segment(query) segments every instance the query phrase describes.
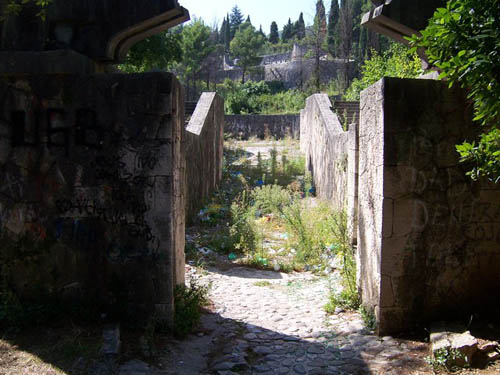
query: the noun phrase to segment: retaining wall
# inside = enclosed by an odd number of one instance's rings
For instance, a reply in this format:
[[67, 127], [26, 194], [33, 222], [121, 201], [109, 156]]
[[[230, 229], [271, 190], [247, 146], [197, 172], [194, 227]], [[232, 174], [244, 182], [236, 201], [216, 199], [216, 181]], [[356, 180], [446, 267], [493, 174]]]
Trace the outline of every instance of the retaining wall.
[[192, 219], [196, 214], [199, 209], [211, 195], [222, 178], [223, 147], [224, 129], [224, 103], [222, 98], [213, 92], [206, 92], [201, 95], [195, 110], [186, 128], [184, 145], [186, 157], [186, 214], [188, 219]]
[[225, 115], [225, 127], [224, 131], [234, 137], [240, 139], [247, 139], [251, 137], [256, 137], [262, 139], [271, 136], [277, 139], [282, 139], [288, 136], [298, 140], [300, 132], [300, 116], [293, 114], [291, 115]]
[[306, 169], [311, 172], [317, 196], [332, 203], [337, 210], [346, 210], [349, 218], [351, 237], [354, 242], [356, 237], [357, 179], [357, 127], [354, 123], [348, 131], [344, 131], [337, 115], [331, 110], [332, 106], [327, 94], [315, 94], [307, 99], [305, 108], [300, 114], [300, 146], [305, 155], [306, 161]]
[[378, 319], [378, 332], [383, 335], [411, 329], [419, 324], [448, 315], [459, 315], [499, 306], [497, 299], [490, 297], [499, 291], [500, 245], [500, 187], [483, 182], [473, 182], [465, 174], [468, 167], [460, 163], [454, 146], [466, 139], [474, 139], [478, 128], [471, 120], [471, 110], [462, 91], [448, 89], [446, 82], [427, 80], [412, 80], [385, 78], [361, 93], [359, 161], [359, 210], [358, 263], [363, 303], [373, 308]]
[[43, 297], [65, 301], [72, 305], [84, 303], [99, 314], [118, 310], [121, 317], [146, 318], [156, 310], [173, 323], [173, 291], [175, 284], [184, 283], [184, 155], [181, 143], [184, 124], [184, 100], [181, 86], [173, 75], [164, 73], [143, 74], [75, 75], [26, 75], [21, 78], [4, 77], [0, 86], [0, 177], [4, 182], [0, 187], [0, 230], [2, 237], [1, 258], [2, 276], [13, 292], [24, 302], [29, 303]]

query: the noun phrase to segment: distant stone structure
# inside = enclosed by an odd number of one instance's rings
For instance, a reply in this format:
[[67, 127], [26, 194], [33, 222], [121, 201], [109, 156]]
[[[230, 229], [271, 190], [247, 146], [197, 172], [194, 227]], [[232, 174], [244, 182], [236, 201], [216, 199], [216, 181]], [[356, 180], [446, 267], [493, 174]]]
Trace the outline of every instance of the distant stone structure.
[[[25, 5], [19, 15], [9, 16], [0, 26], [0, 175], [0, 221], [2, 278], [23, 304], [47, 298], [85, 307], [98, 314], [117, 312], [122, 318], [145, 319], [155, 313], [172, 325], [174, 309], [174, 286], [184, 282], [184, 233], [186, 201], [186, 138], [183, 89], [175, 77], [170, 73], [127, 74], [94, 74], [109, 71], [108, 64], [119, 62], [134, 42], [187, 20], [190, 14], [174, 0], [89, 0], [52, 0], [44, 20], [37, 16], [38, 8]], [[215, 175], [209, 182], [212, 187], [221, 171], [222, 126], [223, 120], [219, 98], [216, 113], [210, 123], [218, 122], [219, 130], [203, 150], [213, 153], [212, 171], [198, 172]], [[190, 129], [190, 145], [205, 144]], [[0, 0], [0, 10], [5, 10], [6, 0]], [[206, 120], [200, 115], [201, 131]], [[195, 193], [190, 194], [189, 199], [198, 199]]]
[[[307, 46], [296, 44], [295, 43], [291, 52], [263, 56], [259, 65], [250, 69], [249, 74], [249, 79], [256, 81], [280, 81], [284, 83], [284, 87], [288, 89], [301, 87], [307, 83], [312, 76], [315, 66], [314, 59], [305, 57], [308, 50]], [[342, 59], [336, 59], [330, 60], [326, 54], [321, 59], [320, 65], [321, 73], [321, 83], [327, 83], [337, 77], [339, 71], [344, 63]], [[242, 76], [242, 69], [237, 66], [226, 54], [223, 59], [223, 69], [216, 73], [216, 79], [219, 83], [228, 78], [234, 80], [239, 80]], [[350, 70], [352, 73], [354, 66], [353, 61], [349, 61], [351, 66]]]

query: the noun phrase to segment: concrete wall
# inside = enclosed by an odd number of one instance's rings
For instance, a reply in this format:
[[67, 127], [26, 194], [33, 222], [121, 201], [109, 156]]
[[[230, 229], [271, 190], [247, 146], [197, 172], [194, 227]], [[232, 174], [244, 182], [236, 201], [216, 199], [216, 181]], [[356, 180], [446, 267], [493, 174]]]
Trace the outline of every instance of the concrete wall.
[[251, 137], [257, 137], [262, 139], [267, 136], [271, 136], [277, 139], [282, 139], [288, 136], [298, 140], [300, 133], [300, 119], [299, 115], [225, 115], [225, 132], [231, 134], [232, 137], [243, 139], [247, 139]]
[[222, 98], [215, 93], [211, 92], [207, 92], [202, 94], [199, 101], [186, 129], [185, 136], [186, 172], [186, 214], [188, 218], [193, 218], [199, 209], [214, 191], [222, 176], [223, 149], [224, 127], [224, 103]]
[[307, 99], [305, 108], [300, 114], [300, 136], [301, 150], [305, 153], [307, 170], [311, 172], [317, 196], [332, 203], [334, 207], [340, 210], [349, 209], [348, 214], [351, 219], [351, 234], [355, 237], [356, 230], [355, 225], [357, 170], [357, 127], [353, 124], [348, 132], [344, 131], [338, 117], [331, 109], [332, 105], [326, 94], [315, 94]]
[[363, 302], [376, 310], [379, 334], [388, 334], [413, 328], [417, 324], [442, 317], [447, 313], [458, 314], [485, 309], [498, 302], [494, 297], [500, 286], [498, 271], [500, 267], [500, 187], [483, 182], [473, 182], [465, 175], [466, 167], [459, 163], [455, 145], [465, 139], [474, 139], [477, 126], [471, 122], [471, 110], [462, 92], [448, 89], [445, 82], [426, 80], [408, 80], [385, 78], [361, 93], [359, 184], [359, 269]]
[[121, 316], [132, 316], [138, 319], [159, 310], [171, 323], [173, 316], [173, 286], [184, 281], [184, 156], [181, 143], [184, 124], [183, 96], [181, 87], [172, 74], [151, 73], [138, 75], [50, 75], [15, 78], [4, 77], [0, 84], [0, 175], [2, 182], [0, 194], [2, 247], [2, 270], [10, 270], [2, 275], [23, 301], [30, 301], [41, 292], [57, 299], [69, 298], [73, 301], [84, 301], [101, 313], [118, 308]]

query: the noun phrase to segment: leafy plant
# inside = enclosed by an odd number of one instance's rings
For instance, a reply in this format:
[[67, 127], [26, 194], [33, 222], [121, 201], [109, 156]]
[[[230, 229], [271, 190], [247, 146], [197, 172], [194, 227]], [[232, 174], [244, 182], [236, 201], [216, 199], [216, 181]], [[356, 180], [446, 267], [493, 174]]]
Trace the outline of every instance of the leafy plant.
[[369, 308], [364, 305], [361, 305], [359, 309], [362, 318], [366, 328], [367, 328], [372, 331], [375, 330], [376, 326], [376, 317], [372, 309]]
[[457, 366], [457, 363], [465, 363], [468, 368], [467, 363], [464, 354], [459, 351], [455, 349], [446, 348], [442, 348], [435, 351], [432, 357], [426, 357], [426, 362], [431, 366], [435, 372], [442, 370], [451, 371], [455, 371], [459, 369], [459, 366]]
[[360, 97], [360, 92], [375, 83], [383, 77], [415, 78], [422, 72], [421, 67], [420, 59], [414, 51], [398, 43], [392, 43], [388, 50], [381, 54], [372, 50], [372, 57], [365, 61], [361, 69], [361, 78], [353, 80], [350, 86], [347, 90], [344, 96], [345, 100], [358, 101]]
[[255, 216], [252, 217], [252, 212], [250, 209], [250, 204], [248, 194], [245, 190], [234, 201], [231, 206], [231, 217], [232, 223], [230, 227], [230, 233], [235, 249], [241, 252], [251, 252], [255, 250], [258, 236], [255, 223]]
[[208, 304], [208, 293], [210, 286], [199, 285], [196, 281], [192, 280], [189, 286], [181, 285], [177, 285], [174, 290], [174, 304], [175, 308], [174, 317], [174, 325], [173, 329], [174, 333], [177, 337], [184, 337], [192, 331], [200, 321], [202, 307]]
[[468, 96], [473, 102], [475, 115], [474, 120], [484, 127], [478, 143], [473, 143], [466, 142], [457, 148], [463, 162], [474, 162], [474, 166], [469, 174], [474, 179], [484, 176], [497, 183], [500, 179], [500, 134], [498, 130], [500, 115], [500, 47], [500, 3], [496, 0], [449, 0], [445, 7], [437, 9], [425, 30], [421, 31], [421, 37], [415, 36], [411, 39], [415, 51], [417, 47], [424, 49], [430, 63], [441, 71], [440, 77], [448, 80], [451, 87], [457, 85], [466, 89]]

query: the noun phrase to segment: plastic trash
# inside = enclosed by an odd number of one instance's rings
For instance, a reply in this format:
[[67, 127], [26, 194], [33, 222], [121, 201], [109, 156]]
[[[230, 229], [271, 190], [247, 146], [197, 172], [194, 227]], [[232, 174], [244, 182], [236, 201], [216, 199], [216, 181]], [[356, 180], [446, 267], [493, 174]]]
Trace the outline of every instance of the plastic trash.
[[214, 252], [210, 249], [206, 247], [202, 247], [197, 250], [204, 255], [208, 255]]
[[228, 256], [228, 259], [232, 261], [236, 259], [237, 258], [236, 254], [232, 253], [231, 252]]

